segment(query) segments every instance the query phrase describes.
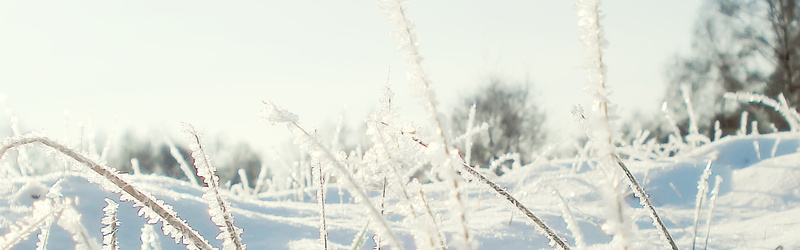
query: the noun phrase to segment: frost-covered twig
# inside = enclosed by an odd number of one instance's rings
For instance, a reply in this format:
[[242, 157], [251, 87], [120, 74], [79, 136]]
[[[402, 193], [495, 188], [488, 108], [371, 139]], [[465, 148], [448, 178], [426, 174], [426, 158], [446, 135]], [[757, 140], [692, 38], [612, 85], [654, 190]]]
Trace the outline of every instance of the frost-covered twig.
[[90, 170], [98, 174], [102, 178], [90, 178], [89, 181], [98, 184], [105, 189], [115, 193], [122, 193], [122, 199], [134, 201], [134, 207], [141, 207], [139, 214], [149, 219], [148, 223], [156, 223], [160, 221], [164, 222], [162, 229], [165, 235], [172, 237], [176, 242], [181, 240], [191, 249], [213, 249], [209, 243], [198, 233], [189, 226], [186, 222], [179, 218], [171, 206], [165, 204], [163, 201], [154, 199], [151, 195], [141, 192], [125, 180], [117, 171], [95, 161], [71, 148], [47, 138], [33, 134], [10, 137], [5, 139], [0, 146], [0, 157], [11, 148], [34, 143], [40, 143], [48, 147], [56, 150], [80, 163], [85, 166]]
[[465, 144], [464, 151], [464, 159], [467, 164], [471, 166], [471, 153], [473, 145], [473, 139], [472, 139], [474, 135], [484, 131], [487, 131], [489, 127], [488, 123], [484, 122], [477, 126], [478, 127], [473, 127], [476, 113], [476, 104], [473, 104], [470, 110], [466, 127], [466, 131], [461, 135], [452, 140], [453, 144], [459, 143], [463, 140]]
[[[33, 169], [31, 165], [30, 157], [29, 157], [25, 148], [19, 148], [18, 151], [17, 160], [17, 164], [19, 171], [22, 176], [29, 176], [33, 174]], [[7, 111], [9, 118], [9, 125], [12, 131], [14, 136], [21, 136], [22, 134], [19, 128], [19, 120], [17, 116], [13, 114], [10, 108]]]
[[[468, 179], [476, 179], [481, 183], [488, 186], [492, 190], [496, 192], [499, 197], [504, 199], [517, 209], [519, 210], [534, 223], [538, 232], [547, 237], [548, 237], [550, 246], [557, 246], [563, 249], [570, 249], [569, 245], [550, 228], [544, 221], [534, 214], [518, 200], [510, 194], [502, 187], [488, 179], [472, 166], [468, 165], [463, 161], [460, 161], [461, 169], [465, 170], [469, 175], [464, 174], [464, 171], [459, 170], [457, 173]], [[433, 218], [432, 212], [431, 211], [424, 199], [424, 194], [420, 187], [419, 191], [424, 205], [427, 209], [427, 213]], [[413, 139], [425, 148], [429, 144], [427, 144], [415, 138]], [[415, 178], [412, 182], [416, 182]], [[444, 238], [440, 235], [440, 239]]]
[[704, 247], [703, 249], [707, 249], [708, 245], [708, 241], [710, 237], [711, 232], [710, 230], [711, 226], [711, 222], [713, 218], [713, 215], [716, 203], [716, 199], [719, 192], [719, 189], [720, 185], [723, 181], [722, 177], [721, 177], [717, 175], [715, 179], [715, 185], [713, 190], [712, 191], [712, 196], [709, 202], [710, 203], [709, 214], [706, 222], [707, 224], [706, 236], [705, 240]]
[[250, 191], [250, 186], [249, 179], [247, 175], [246, 170], [240, 167], [237, 171], [238, 177], [239, 175], [240, 183], [237, 185], [241, 186], [242, 190], [243, 193], [249, 195], [253, 192]]
[[793, 108], [789, 107], [783, 94], [779, 94], [778, 101], [772, 99], [764, 95], [754, 93], [740, 92], [729, 92], [724, 94], [724, 98], [736, 100], [743, 102], [758, 103], [774, 109], [776, 111], [781, 115], [782, 115], [789, 125], [791, 131], [796, 131], [800, 130], [800, 114]]
[[[691, 99], [691, 90], [689, 86], [685, 84], [680, 87], [680, 93], [683, 98], [687, 110], [689, 122], [689, 134], [695, 134], [699, 133], [697, 122], [695, 116], [694, 110]], [[695, 146], [697, 145], [692, 145]]]
[[[613, 141], [615, 137], [614, 130], [611, 121], [617, 117], [609, 107], [608, 91], [605, 81], [605, 65], [603, 61], [603, 55], [607, 46], [607, 42], [604, 38], [603, 29], [600, 23], [599, 0], [580, 0], [576, 6], [578, 17], [578, 24], [580, 31], [580, 39], [585, 48], [588, 82], [584, 89], [591, 95], [594, 101], [593, 109], [600, 115], [592, 122], [594, 127], [589, 137], [593, 143], [597, 155], [608, 159], [614, 164], [619, 166], [628, 180], [631, 187], [643, 206], [649, 211], [654, 223], [660, 230], [661, 234], [669, 244], [672, 249], [678, 249], [673, 240], [651, 203], [648, 196], [625, 165], [619, 158], [614, 151]], [[612, 182], [617, 182], [617, 178], [612, 178]], [[618, 186], [612, 183], [612, 187]]]
[[107, 225], [101, 229], [103, 236], [103, 250], [115, 250], [119, 249], [117, 238], [118, 226], [119, 222], [117, 218], [117, 209], [119, 205], [112, 200], [105, 197], [105, 202], [108, 204], [103, 208], [104, 216], [101, 220], [102, 224]]
[[686, 142], [692, 147], [698, 147], [701, 143], [705, 144], [710, 143], [709, 138], [699, 132], [697, 121], [691, 99], [691, 90], [688, 85], [682, 85], [680, 89], [681, 94], [683, 98], [685, 104], [689, 118], [689, 132], [686, 136]]
[[578, 24], [580, 32], [579, 40], [583, 43], [585, 52], [587, 76], [587, 83], [583, 90], [588, 92], [593, 99], [592, 111], [593, 110], [600, 114], [591, 124], [597, 128], [592, 130], [592, 141], [596, 142], [596, 149], [599, 155], [604, 155], [613, 151], [613, 147], [612, 143], [613, 137], [611, 125], [611, 120], [615, 118], [612, 110], [609, 110], [610, 102], [608, 98], [608, 90], [606, 86], [605, 77], [605, 73], [606, 69], [603, 60], [603, 55], [607, 46], [607, 42], [603, 37], [603, 30], [599, 20], [598, 0], [580, 0], [576, 6], [576, 10], [578, 15]]
[[492, 160], [490, 164], [489, 165], [489, 169], [492, 174], [503, 171], [502, 169], [497, 169], [503, 167], [505, 162], [509, 160], [513, 162], [511, 168], [512, 169], [517, 169], [521, 166], [520, 162], [521, 157], [519, 153], [507, 153], [497, 157], [496, 159]]
[[67, 204], [64, 210], [59, 217], [57, 224], [72, 236], [72, 238], [76, 245], [75, 246], [76, 249], [84, 249], [99, 250], [100, 246], [96, 240], [90, 237], [87, 230], [81, 221], [82, 216], [71, 204]]
[[[584, 46], [587, 81], [584, 89], [593, 99], [592, 109], [597, 115], [592, 118], [588, 124], [593, 127], [585, 129], [592, 144], [594, 153], [605, 160], [600, 161], [601, 165], [610, 165], [615, 155], [613, 142], [616, 136], [612, 121], [615, 117], [613, 110], [610, 110], [610, 101], [608, 97], [609, 90], [606, 85], [606, 67], [603, 61], [603, 55], [607, 46], [607, 42], [604, 38], [604, 32], [600, 21], [599, 0], [580, 0], [576, 6], [580, 36], [580, 40]], [[606, 208], [610, 223], [619, 224], [611, 228], [615, 231], [609, 233], [614, 234], [614, 240], [622, 245], [616, 246], [625, 249], [628, 244], [628, 238], [624, 227], [628, 224], [622, 213], [623, 202], [620, 198], [619, 181], [614, 166], [608, 166], [611, 171], [607, 177], [607, 195], [604, 196], [609, 204]]]
[[266, 184], [267, 188], [269, 188], [268, 181], [268, 165], [262, 162], [260, 170], [258, 175], [256, 179], [256, 184], [254, 188], [253, 193], [254, 195], [260, 193], [264, 188]]
[[539, 232], [546, 236], [550, 240], [549, 244], [552, 246], [558, 246], [564, 249], [571, 249], [562, 238], [540, 218], [533, 213], [518, 200], [510, 194], [502, 187], [489, 180], [472, 167], [465, 164], [463, 164], [463, 169], [483, 184], [487, 185], [501, 197], [504, 198], [519, 210], [535, 224]]
[[404, 249], [385, 219], [371, 202], [363, 188], [357, 185], [353, 176], [343, 163], [338, 159], [314, 137], [310, 135], [307, 131], [298, 125], [299, 120], [298, 116], [268, 101], [264, 101], [265, 109], [262, 110], [261, 117], [272, 124], [285, 123], [290, 128], [295, 127], [302, 131], [305, 144], [310, 149], [314, 151], [311, 155], [319, 157], [320, 163], [329, 163], [338, 171], [349, 190], [360, 202], [367, 210], [369, 216], [378, 224], [378, 228], [381, 232], [380, 233], [394, 249]]
[[639, 198], [640, 204], [649, 212], [650, 216], [653, 221], [653, 225], [657, 227], [661, 235], [667, 242], [672, 249], [676, 250], [678, 249], [672, 237], [660, 217], [657, 213], [650, 200], [649, 196], [634, 177], [625, 165], [616, 155], [613, 155], [614, 159], [619, 166], [625, 174], [629, 182], [630, 186], [637, 198]]
[[437, 234], [437, 242], [434, 242], [433, 246], [439, 245], [437, 246], [442, 249], [446, 249], [446, 245], [445, 238], [442, 232], [441, 227], [433, 214], [433, 213], [425, 198], [425, 194], [420, 184], [419, 186], [419, 182], [416, 178], [411, 181], [418, 187], [419, 196], [422, 206], [426, 209], [425, 211], [432, 223], [435, 227]]
[[572, 213], [570, 210], [568, 205], [566, 201], [558, 191], [554, 189], [553, 192], [559, 199], [559, 206], [561, 210], [563, 219], [567, 225], [567, 229], [568, 229], [572, 232], [574, 236], [577, 249], [587, 249], [586, 241], [585, 243], [584, 238], [581, 230]]
[[444, 134], [443, 123], [437, 108], [437, 101], [433, 90], [421, 64], [422, 58], [419, 52], [417, 35], [413, 32], [414, 24], [406, 17], [405, 1], [399, 0], [379, 0], [379, 4], [385, 11], [389, 22], [395, 25], [397, 29], [393, 32], [393, 36], [399, 41], [398, 49], [409, 66], [407, 72], [409, 82], [419, 93], [423, 105], [434, 128], [435, 137], [431, 149], [436, 154], [442, 154], [434, 158], [442, 161], [433, 162], [434, 166], [439, 166], [441, 175], [452, 187], [450, 191], [450, 197], [454, 201], [453, 216], [460, 222], [461, 236], [463, 240], [459, 246], [465, 249], [474, 249], [466, 215], [465, 196], [462, 192], [464, 184], [462, 179], [457, 176], [458, 171], [456, 157], [457, 153], [453, 153]]
[[[424, 197], [418, 182], [414, 178], [410, 185], [407, 180], [411, 177], [407, 174], [415, 171], [410, 171], [406, 173], [401, 173], [402, 167], [410, 164], [401, 160], [408, 158], [402, 153], [409, 153], [397, 146], [402, 145], [400, 138], [407, 139], [409, 138], [396, 136], [407, 134], [396, 126], [398, 122], [396, 110], [392, 108], [391, 100], [394, 95], [388, 85], [384, 89], [384, 95], [380, 100], [381, 108], [367, 119], [367, 133], [374, 145], [363, 155], [363, 161], [367, 162], [367, 169], [378, 170], [384, 178], [384, 193], [385, 195], [387, 175], [392, 175], [388, 184], [399, 189], [400, 198], [406, 203], [402, 205], [398, 204], [401, 209], [407, 209], [399, 213], [404, 214], [409, 225], [413, 225], [412, 233], [417, 247], [430, 246], [430, 248], [445, 248], [444, 242], [441, 231], [432, 214], [428, 213], [430, 221], [420, 221], [421, 218], [417, 216], [417, 210], [421, 207], [427, 207]], [[419, 197], [422, 203], [415, 201], [413, 195], [413, 187], [420, 188]], [[429, 226], [432, 221], [434, 227]]]
[[677, 124], [677, 123], [670, 115], [668, 111], [668, 104], [667, 102], [663, 102], [661, 107], [661, 111], [663, 112], [670, 130], [673, 132], [671, 136], [674, 136], [675, 140], [670, 140], [671, 143], [683, 143], [683, 140], [680, 129]]
[[49, 216], [46, 220], [45, 218], [44, 226], [43, 224], [40, 229], [40, 233], [38, 236], [39, 241], [37, 242], [36, 246], [37, 246], [36, 250], [46, 250], [49, 239], [51, 232], [50, 232], [54, 218], [53, 216]]
[[697, 236], [697, 229], [699, 225], [701, 207], [708, 193], [708, 184], [707, 180], [711, 174], [711, 169], [712, 163], [710, 160], [702, 173], [699, 181], [697, 186], [698, 192], [696, 196], [696, 202], [694, 218], [692, 238], [692, 249], [695, 249], [696, 240]]
[[179, 165], [181, 169], [188, 179], [194, 186], [200, 186], [196, 178], [195, 174], [190, 168], [189, 164], [185, 160], [183, 156], [178, 149], [170, 139], [165, 139], [165, 141], [169, 147], [169, 151], [171, 155], [176, 161]]
[[209, 206], [209, 213], [211, 217], [211, 221], [217, 225], [221, 232], [216, 239], [223, 239], [223, 250], [233, 249], [240, 250], [246, 249], [246, 245], [241, 242], [241, 235], [243, 230], [235, 226], [233, 221], [234, 219], [229, 209], [230, 205], [220, 193], [219, 186], [219, 178], [216, 174], [216, 169], [211, 163], [210, 157], [206, 153], [199, 136], [194, 127], [188, 124], [184, 124], [184, 128], [189, 135], [191, 142], [189, 146], [192, 152], [191, 156], [194, 160], [194, 164], [197, 171], [197, 175], [203, 179], [204, 184], [202, 197]]
[[[9, 249], [23, 241], [35, 230], [42, 228], [43, 223], [51, 222], [54, 216], [62, 211], [71, 201], [67, 199], [61, 202], [55, 202], [49, 199], [38, 201], [33, 204], [33, 210], [31, 214], [22, 218], [21, 220], [11, 225], [7, 233], [0, 238], [0, 249]], [[46, 240], [42, 245], [46, 244]], [[41, 242], [45, 240], [40, 240]]]
[[[325, 190], [323, 178], [322, 166], [320, 164], [316, 169], [315, 177], [316, 181], [317, 188], [316, 193], [316, 200], [320, 207], [319, 212], [319, 216], [320, 224], [319, 231], [320, 241], [322, 244], [324, 250], [328, 250], [328, 236], [326, 223], [325, 202]], [[315, 169], [312, 165], [312, 173]]]

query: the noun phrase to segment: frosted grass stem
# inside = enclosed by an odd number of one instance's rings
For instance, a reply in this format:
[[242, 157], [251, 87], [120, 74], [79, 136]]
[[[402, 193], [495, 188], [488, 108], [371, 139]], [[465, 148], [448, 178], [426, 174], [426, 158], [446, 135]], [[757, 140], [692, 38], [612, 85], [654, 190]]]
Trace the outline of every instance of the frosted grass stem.
[[324, 250], [328, 250], [328, 237], [326, 221], [325, 202], [325, 189], [324, 185], [322, 168], [321, 164], [316, 167], [316, 170], [312, 165], [312, 171], [315, 170], [317, 189], [316, 200], [320, 207], [319, 212], [319, 218], [320, 222], [319, 235]]
[[515, 207], [522, 212], [522, 214], [529, 218], [537, 227], [538, 231], [547, 237], [550, 241], [550, 246], [557, 246], [563, 249], [570, 249], [569, 245], [551, 228], [540, 218], [533, 213], [518, 200], [508, 193], [504, 188], [489, 180], [472, 167], [463, 163], [463, 169], [482, 183], [489, 186], [493, 190], [500, 196], [504, 198], [508, 201]]
[[360, 199], [362, 204], [368, 209], [368, 213], [372, 218], [373, 220], [377, 222], [382, 230], [384, 230], [382, 237], [387, 237], [389, 240], [389, 245], [396, 249], [403, 249], [394, 233], [392, 231], [386, 220], [376, 208], [371, 203], [369, 198], [363, 189], [356, 185], [356, 181], [343, 164], [333, 156], [334, 155], [316, 140], [304, 129], [292, 120], [291, 124], [300, 129], [310, 142], [308, 144], [321, 152], [324, 158], [327, 158], [346, 180], [347, 184], [350, 188], [351, 193], [354, 193], [356, 197]]
[[737, 100], [741, 102], [758, 103], [771, 108], [778, 112], [788, 123], [791, 131], [800, 131], [800, 114], [794, 109], [789, 107], [783, 94], [779, 94], [777, 101], [770, 98], [764, 95], [754, 93], [740, 92], [728, 92], [722, 96], [727, 99]]
[[117, 216], [117, 210], [119, 205], [111, 199], [105, 198], [105, 202], [108, 204], [103, 208], [104, 216], [101, 220], [101, 224], [107, 225], [101, 229], [103, 236], [103, 243], [102, 250], [119, 250], [118, 239], [117, 235], [119, 223]]
[[468, 249], [473, 249], [472, 239], [467, 220], [464, 196], [462, 192], [463, 181], [455, 174], [458, 170], [454, 160], [454, 154], [451, 154], [451, 150], [444, 132], [443, 125], [438, 112], [435, 94], [421, 64], [422, 58], [419, 52], [417, 35], [413, 32], [414, 24], [407, 17], [404, 5], [405, 1], [397, 0], [379, 0], [379, 4], [385, 11], [389, 22], [395, 25], [397, 29], [393, 34], [399, 42], [398, 50], [402, 53], [405, 60], [409, 66], [407, 73], [409, 84], [416, 88], [420, 93], [423, 105], [428, 113], [428, 118], [432, 123], [435, 130], [435, 146], [441, 148], [432, 148], [436, 150], [442, 149], [444, 162], [435, 162], [433, 163], [449, 169], [442, 169], [443, 176], [452, 186], [450, 196], [456, 207], [452, 208], [453, 215], [460, 223], [460, 231], [463, 241], [461, 247]]
[[712, 196], [709, 203], [710, 203], [709, 214], [706, 222], [707, 226], [706, 231], [706, 236], [703, 249], [707, 249], [708, 247], [708, 241], [710, 237], [711, 233], [710, 229], [711, 227], [711, 222], [713, 218], [713, 215], [716, 203], [716, 199], [718, 195], [719, 191], [720, 184], [723, 182], [723, 178], [719, 176], [715, 176], [715, 183], [714, 188], [712, 191]]
[[356, 180], [350, 172], [341, 161], [334, 156], [332, 152], [325, 147], [321, 143], [298, 124], [299, 120], [298, 116], [268, 101], [264, 101], [265, 107], [261, 113], [261, 117], [274, 125], [280, 123], [286, 124], [288, 128], [297, 128], [302, 132], [305, 140], [305, 146], [316, 152], [310, 155], [317, 155], [316, 157], [327, 160], [342, 177], [350, 192], [356, 198], [360, 200], [359, 204], [362, 204], [367, 211], [368, 216], [378, 224], [378, 228], [381, 232], [382, 236], [389, 240], [389, 244], [394, 249], [403, 249], [402, 245], [394, 233], [386, 220], [371, 202], [364, 189], [356, 184]]
[[658, 228], [661, 235], [667, 242], [670, 248], [676, 250], [678, 249], [673, 239], [665, 225], [653, 206], [647, 194], [625, 165], [616, 155], [611, 155], [625, 174], [630, 183], [631, 189], [633, 189], [634, 193], [640, 201], [640, 204], [644, 206], [647, 211], [649, 212], [654, 225]]
[[580, 0], [576, 6], [578, 17], [579, 37], [585, 48], [588, 81], [585, 89], [594, 99], [594, 109], [599, 115], [595, 122], [595, 127], [590, 135], [590, 140], [594, 142], [596, 153], [601, 157], [608, 157], [619, 166], [627, 178], [631, 187], [643, 206], [649, 211], [655, 225], [673, 250], [678, 248], [651, 203], [648, 196], [625, 165], [614, 152], [614, 146], [612, 142], [614, 137], [611, 119], [616, 117], [609, 109], [608, 92], [605, 81], [605, 73], [606, 69], [603, 60], [603, 56], [608, 42], [604, 39], [603, 28], [600, 22], [599, 5], [599, 0]]
[[199, 187], [202, 187], [198, 182], [195, 175], [190, 168], [188, 163], [185, 160], [183, 156], [171, 140], [165, 138], [165, 141], [169, 147], [169, 151], [171, 155], [176, 161], [179, 164], [180, 168], [192, 184]]
[[184, 124], [184, 129], [187, 133], [191, 142], [189, 146], [192, 151], [191, 156], [194, 160], [194, 164], [197, 171], [197, 175], [203, 179], [204, 184], [202, 198], [209, 207], [209, 214], [213, 223], [218, 226], [220, 233], [216, 238], [223, 240], [223, 250], [242, 250], [246, 249], [246, 245], [242, 243], [241, 236], [243, 230], [234, 225], [234, 218], [229, 209], [230, 205], [220, 193], [219, 184], [219, 178], [216, 173], [216, 168], [212, 165], [210, 157], [206, 153], [204, 145], [201, 142], [200, 136], [192, 125], [188, 124]]
[[713, 162], [709, 161], [699, 179], [697, 188], [698, 192], [696, 196], [696, 204], [695, 208], [693, 228], [692, 237], [692, 249], [695, 249], [696, 242], [697, 236], [697, 229], [699, 225], [701, 208], [704, 201], [707, 196], [708, 192], [708, 183], [707, 181], [711, 174], [711, 168]]
[[553, 189], [553, 193], [556, 195], [559, 200], [559, 207], [562, 213], [564, 220], [567, 225], [567, 229], [571, 231], [574, 236], [577, 249], [588, 249], [582, 232], [571, 211], [570, 210], [568, 205], [566, 201], [563, 197], [557, 190]]
[[[115, 193], [123, 193], [131, 197], [143, 206], [153, 211], [153, 213], [144, 213], [144, 216], [152, 216], [153, 214], [157, 216], [156, 220], [160, 220], [167, 224], [161, 229], [169, 236], [177, 240], [183, 239], [188, 248], [208, 250], [213, 249], [211, 245], [198, 232], [193, 229], [181, 219], [177, 215], [171, 208], [167, 208], [162, 201], [158, 201], [143, 193], [126, 181], [122, 179], [117, 171], [97, 162], [69, 147], [45, 137], [29, 134], [7, 138], [0, 145], [0, 157], [2, 157], [9, 149], [27, 144], [38, 143], [55, 150], [87, 167], [90, 170], [96, 173], [116, 187], [112, 189], [107, 185], [100, 185], [104, 188]], [[173, 227], [168, 230], [167, 225]]]

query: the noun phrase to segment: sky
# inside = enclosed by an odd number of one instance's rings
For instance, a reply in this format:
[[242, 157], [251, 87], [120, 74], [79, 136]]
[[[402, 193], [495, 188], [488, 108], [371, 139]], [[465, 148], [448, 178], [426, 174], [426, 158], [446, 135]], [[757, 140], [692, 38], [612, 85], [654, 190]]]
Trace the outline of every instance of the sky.
[[[299, 115], [304, 125], [324, 130], [334, 126], [342, 114], [348, 126], [358, 127], [377, 104], [384, 85], [388, 84], [395, 93], [395, 104], [407, 118], [427, 126], [417, 97], [406, 84], [405, 67], [395, 41], [389, 34], [393, 29], [376, 1], [337, 0], [333, 1], [33, 1], [0, 1], [0, 91], [5, 99], [3, 120], [9, 120], [9, 112], [18, 117], [22, 131], [40, 131], [58, 137], [89, 123], [99, 133], [134, 131], [158, 136], [180, 135], [182, 121], [193, 124], [207, 136], [250, 143], [260, 149], [285, 145], [291, 133], [283, 126], [272, 126], [258, 119], [262, 101], [267, 99]], [[558, 141], [579, 131], [569, 112], [573, 104], [589, 105], [589, 97], [581, 89], [585, 83], [583, 49], [579, 42], [575, 1], [457, 1], [427, 0], [408, 3], [408, 18], [415, 22], [424, 67], [440, 102], [441, 112], [448, 113], [493, 76], [517, 84], [529, 84], [534, 101], [548, 111], [547, 125], [555, 136], [550, 140]], [[614, 91], [610, 100], [618, 105], [623, 118], [637, 111], [648, 113], [658, 112], [664, 90], [667, 66], [678, 53], [686, 54], [690, 48], [692, 31], [701, 1], [615, 1], [602, 1], [603, 24], [609, 46], [604, 58], [608, 69], [608, 83]], [[8, 134], [7, 122], [0, 122], [1, 133]]]

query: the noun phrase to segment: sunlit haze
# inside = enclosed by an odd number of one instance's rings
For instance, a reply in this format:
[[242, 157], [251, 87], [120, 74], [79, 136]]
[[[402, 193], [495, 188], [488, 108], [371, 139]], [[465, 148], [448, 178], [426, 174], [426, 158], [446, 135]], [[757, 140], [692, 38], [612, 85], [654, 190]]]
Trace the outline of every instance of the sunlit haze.
[[[384, 13], [373, 1], [169, 1], [165, 2], [117, 1], [4, 1], [0, 7], [2, 14], [0, 49], [0, 93], [5, 94], [7, 106], [19, 119], [22, 132], [44, 130], [49, 135], [61, 135], [65, 129], [92, 122], [98, 132], [138, 130], [142, 133], [174, 135], [180, 132], [180, 122], [191, 122], [207, 135], [264, 146], [285, 144], [290, 132], [261, 122], [257, 116], [262, 100], [270, 100], [299, 115], [303, 123], [316, 128], [333, 127], [342, 113], [348, 124], [356, 129], [374, 107], [387, 80], [396, 94], [395, 102], [406, 116], [426, 126], [418, 101], [406, 85], [405, 68]], [[583, 50], [578, 40], [577, 20], [573, 1], [412, 1], [408, 7], [408, 18], [415, 21], [425, 68], [435, 89], [442, 113], [449, 113], [462, 97], [472, 93], [492, 76], [517, 84], [530, 84], [532, 96], [547, 111], [549, 127], [558, 140], [574, 135], [576, 128], [569, 112], [571, 104], [588, 104], [584, 91]], [[677, 53], [688, 51], [699, 2], [695, 1], [605, 1], [602, 7], [608, 48], [605, 58], [608, 68], [608, 84], [615, 90], [611, 98], [624, 117], [635, 111], [656, 112], [663, 93], [667, 65]], [[9, 133], [7, 122], [3, 122], [2, 133]]]

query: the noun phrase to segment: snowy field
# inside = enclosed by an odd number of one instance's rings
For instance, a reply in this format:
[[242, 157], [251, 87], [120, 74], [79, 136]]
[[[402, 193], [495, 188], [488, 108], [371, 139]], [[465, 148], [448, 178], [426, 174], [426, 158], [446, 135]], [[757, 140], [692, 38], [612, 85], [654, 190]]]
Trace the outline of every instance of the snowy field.
[[[779, 112], [789, 124], [789, 131], [761, 135], [745, 122], [737, 135], [709, 138], [699, 133], [690, 108], [688, 133], [683, 136], [677, 126], [666, 144], [660, 144], [641, 131], [630, 143], [621, 139], [615, 123], [616, 114], [606, 88], [603, 54], [606, 47], [596, 1], [582, 0], [577, 6], [579, 37], [586, 50], [587, 91], [593, 102], [591, 114], [578, 107], [572, 112], [589, 142], [572, 157], [556, 159], [544, 152], [534, 154], [532, 163], [519, 166], [519, 153], [508, 152], [489, 166], [472, 167], [469, 154], [461, 154], [454, 145], [471, 148], [473, 137], [488, 127], [475, 121], [474, 105], [464, 135], [450, 135], [423, 67], [413, 23], [407, 19], [402, 1], [381, 1], [408, 68], [408, 79], [426, 113], [426, 125], [415, 124], [400, 116], [392, 101], [395, 97], [387, 85], [375, 112], [364, 120], [368, 142], [349, 152], [321, 140], [325, 137], [301, 123], [298, 116], [269, 101], [264, 101], [261, 119], [273, 125], [287, 125], [303, 155], [284, 163], [288, 170], [271, 176], [259, 175], [256, 183], [221, 184], [214, 165], [215, 156], [206, 150], [205, 139], [190, 125], [184, 126], [193, 161], [180, 163], [187, 180], [142, 174], [135, 160], [130, 174], [106, 165], [109, 143], [101, 150], [91, 141], [68, 142], [35, 133], [21, 133], [13, 116], [10, 123], [14, 134], [0, 141], [0, 249], [244, 249], [388, 249], [663, 249], [800, 249], [800, 115], [781, 98], [774, 100], [747, 93], [726, 93], [725, 98], [764, 104]], [[684, 98], [685, 106], [692, 107], [691, 99]]]
[[[714, 201], [709, 189], [706, 201], [700, 207], [697, 247], [704, 247], [707, 238], [708, 249], [800, 249], [800, 170], [799, 135], [795, 133], [776, 134], [728, 137], [696, 149], [689, 153], [656, 161], [628, 161], [629, 167], [645, 186], [678, 246], [683, 249], [691, 248], [699, 182], [706, 166], [711, 162], [709, 186], [719, 194]], [[605, 209], [608, 205], [602, 198], [602, 171], [593, 167], [590, 161], [544, 161], [520, 167], [493, 179], [540, 216], [572, 246], [583, 243], [589, 249], [613, 248], [612, 237], [603, 232], [607, 219]], [[87, 233], [86, 238], [94, 246], [101, 245], [105, 197], [120, 203], [117, 215], [119, 222], [117, 237], [121, 249], [143, 249], [143, 239], [152, 239], [153, 249], [184, 249], [183, 245], [177, 244], [160, 233], [160, 224], [147, 225], [130, 202], [120, 202], [119, 195], [103, 190], [96, 184], [89, 183], [92, 173], [62, 171], [40, 176], [5, 178], [0, 183], [0, 221], [3, 234], [8, 234], [12, 224], [26, 221], [34, 204], [49, 199], [48, 192], [61, 194], [54, 199], [71, 199], [79, 220], [72, 225]], [[223, 189], [223, 196], [228, 199], [237, 226], [243, 229], [242, 239], [250, 249], [314, 249], [319, 243], [319, 207], [314, 200], [314, 190], [299, 190], [258, 194], [236, 194]], [[473, 182], [465, 190], [469, 227], [481, 249], [534, 249], [549, 248], [547, 239], [536, 231], [520, 214], [488, 190]], [[221, 242], [212, 239], [219, 231], [209, 218], [208, 205], [203, 201], [201, 188], [189, 182], [153, 175], [125, 175], [132, 185], [173, 206], [176, 212], [216, 247], [221, 247]], [[326, 206], [327, 228], [330, 249], [350, 249], [355, 239], [365, 233], [360, 249], [369, 249], [375, 244], [371, 238], [372, 232], [363, 233], [368, 221], [363, 211], [344, 190], [344, 196], [337, 185], [327, 187]], [[634, 197], [626, 195], [624, 213], [630, 223], [627, 227], [630, 249], [654, 249], [663, 245], [651, 221]], [[64, 212], [39, 225], [13, 249], [35, 249], [41, 230], [49, 230], [48, 248], [53, 249], [75, 245], [71, 235], [59, 221], [67, 219]], [[393, 213], [392, 205], [387, 205], [387, 219], [406, 249], [416, 248], [409, 226], [403, 224], [403, 216]], [[421, 185], [429, 200], [436, 201], [447, 195], [449, 189], [444, 181]], [[448, 219], [441, 219], [442, 230], [451, 238], [457, 224]], [[447, 203], [431, 202], [430, 207], [438, 215], [448, 215]], [[570, 229], [564, 220], [569, 215], [578, 228]], [[403, 204], [387, 196], [386, 204]], [[60, 192], [53, 187], [56, 182], [60, 183]], [[374, 197], [380, 197], [380, 192], [372, 191]], [[718, 189], [714, 188], [719, 180], [723, 181]]]

